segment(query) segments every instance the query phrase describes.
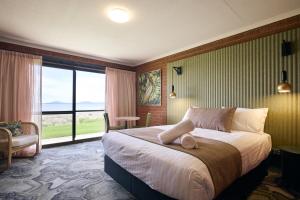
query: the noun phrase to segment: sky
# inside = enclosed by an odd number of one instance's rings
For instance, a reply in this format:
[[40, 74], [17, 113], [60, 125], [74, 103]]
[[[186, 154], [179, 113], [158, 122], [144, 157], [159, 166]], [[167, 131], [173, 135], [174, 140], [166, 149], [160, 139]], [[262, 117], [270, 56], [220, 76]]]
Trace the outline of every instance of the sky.
[[[72, 76], [72, 70], [67, 70], [48, 67], [43, 67], [42, 87], [42, 102], [47, 103], [55, 101], [70, 103], [72, 102], [72, 83], [73, 85]], [[76, 101], [79, 102], [89, 101], [90, 102], [105, 102], [105, 74], [93, 73], [90, 72], [76, 71], [77, 84], [76, 97]]]

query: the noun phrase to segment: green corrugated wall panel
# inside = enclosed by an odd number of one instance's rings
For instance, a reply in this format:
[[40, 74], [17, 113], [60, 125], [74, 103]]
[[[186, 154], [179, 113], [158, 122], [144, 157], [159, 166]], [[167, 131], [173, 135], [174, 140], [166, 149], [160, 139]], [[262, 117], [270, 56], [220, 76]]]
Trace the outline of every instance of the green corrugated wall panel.
[[[267, 107], [270, 109], [266, 124], [265, 131], [272, 135], [273, 146], [284, 145], [295, 145], [300, 146], [300, 98], [299, 94], [300, 64], [300, 28], [299, 28], [247, 42], [220, 49], [188, 58], [170, 63], [168, 63], [168, 94], [170, 93], [171, 85], [171, 67], [178, 66], [183, 66], [183, 74], [179, 77], [174, 72], [174, 78], [175, 92], [178, 94], [176, 99], [168, 99], [167, 108], [167, 120], [169, 124], [178, 122], [182, 117], [189, 106], [210, 107], [233, 106], [253, 108], [260, 107]], [[281, 44], [283, 39], [293, 42], [294, 54], [286, 58], [285, 66], [288, 72], [289, 80], [293, 86], [293, 93], [289, 94], [277, 94], [276, 87], [280, 81], [281, 65], [282, 60], [281, 53]]]

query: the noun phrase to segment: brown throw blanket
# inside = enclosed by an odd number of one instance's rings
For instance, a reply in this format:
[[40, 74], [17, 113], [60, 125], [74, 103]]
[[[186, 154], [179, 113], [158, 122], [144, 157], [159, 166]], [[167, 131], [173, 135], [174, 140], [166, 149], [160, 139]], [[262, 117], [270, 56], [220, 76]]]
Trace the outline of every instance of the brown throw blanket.
[[118, 132], [134, 137], [148, 141], [159, 145], [180, 151], [191, 155], [201, 160], [207, 167], [209, 171], [214, 185], [215, 193], [215, 197], [218, 195], [226, 188], [238, 178], [241, 176], [242, 166], [241, 156], [239, 151], [233, 146], [229, 144], [215, 140], [199, 137], [195, 137], [197, 141], [198, 149], [187, 149], [183, 148], [180, 144], [175, 144], [175, 143], [167, 145], [161, 144], [156, 136], [164, 130], [156, 128], [138, 128], [136, 129], [132, 129], [118, 130]]

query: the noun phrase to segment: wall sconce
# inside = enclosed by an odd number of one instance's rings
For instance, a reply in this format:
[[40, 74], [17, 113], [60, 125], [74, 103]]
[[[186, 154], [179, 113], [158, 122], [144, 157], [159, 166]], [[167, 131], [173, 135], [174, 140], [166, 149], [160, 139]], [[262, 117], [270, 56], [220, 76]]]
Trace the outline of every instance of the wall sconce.
[[288, 82], [288, 77], [287, 72], [284, 68], [284, 58], [292, 54], [292, 51], [291, 42], [287, 42], [284, 40], [283, 39], [282, 46], [282, 72], [281, 77], [282, 79], [280, 83], [278, 84], [277, 89], [279, 93], [290, 93], [292, 89], [292, 85]]
[[182, 73], [182, 67], [173, 67], [172, 70], [172, 85], [171, 92], [169, 96], [171, 98], [176, 98], [176, 93], [174, 91], [173, 75], [173, 73], [174, 69], [175, 70], [177, 75], [181, 75]]

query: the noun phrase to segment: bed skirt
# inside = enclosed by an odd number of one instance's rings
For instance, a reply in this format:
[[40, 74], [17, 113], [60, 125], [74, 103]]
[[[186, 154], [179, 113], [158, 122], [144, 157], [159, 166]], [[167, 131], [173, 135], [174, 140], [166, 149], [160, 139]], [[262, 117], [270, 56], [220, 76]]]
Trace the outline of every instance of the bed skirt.
[[[140, 200], [174, 200], [174, 199], [163, 194], [157, 191], [152, 189], [146, 184], [142, 181], [136, 177], [120, 166], [109, 157], [105, 154], [104, 161], [104, 171], [109, 175], [117, 182], [121, 185], [135, 197]], [[237, 180], [228, 188], [219, 195], [216, 199], [224, 200], [225, 199], [245, 199], [248, 195], [262, 180], [266, 176], [268, 172], [269, 158], [265, 159], [260, 165], [248, 173]]]

